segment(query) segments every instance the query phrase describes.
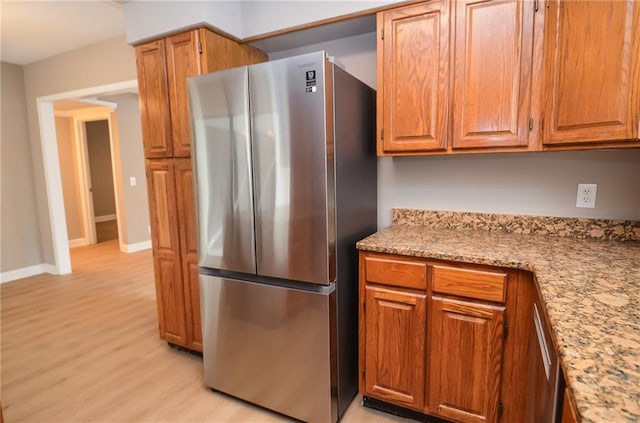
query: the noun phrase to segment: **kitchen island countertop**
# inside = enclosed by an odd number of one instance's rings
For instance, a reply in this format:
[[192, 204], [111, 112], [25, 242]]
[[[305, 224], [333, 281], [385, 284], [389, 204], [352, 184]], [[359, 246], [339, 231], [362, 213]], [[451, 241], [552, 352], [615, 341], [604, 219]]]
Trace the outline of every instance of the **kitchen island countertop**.
[[583, 239], [535, 234], [525, 234], [488, 230], [438, 228], [419, 225], [394, 224], [358, 242], [356, 248], [363, 250], [520, 269], [533, 272], [545, 304], [567, 383], [576, 403], [582, 422], [640, 422], [640, 242], [634, 241], [625, 242], [595, 239]]

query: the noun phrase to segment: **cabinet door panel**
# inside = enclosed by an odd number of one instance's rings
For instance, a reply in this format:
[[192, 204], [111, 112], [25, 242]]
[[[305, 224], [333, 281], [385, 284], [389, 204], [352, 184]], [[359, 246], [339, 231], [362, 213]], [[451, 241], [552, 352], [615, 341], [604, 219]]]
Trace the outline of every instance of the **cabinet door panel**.
[[453, 124], [453, 148], [503, 147], [528, 146], [528, 141], [530, 100], [533, 16], [533, 7], [526, 7], [526, 1], [461, 0], [455, 3], [455, 34], [453, 98], [454, 107]]
[[638, 139], [640, 72], [639, 65], [640, 33], [640, 3], [632, 1], [614, 1], [575, 2], [571, 1], [552, 1], [548, 10], [545, 34], [546, 109], [545, 113], [544, 144], [551, 144]]
[[196, 227], [194, 192], [192, 164], [190, 159], [176, 159], [174, 163], [175, 172], [177, 207], [180, 218], [179, 224], [180, 244], [180, 252], [183, 265], [184, 286], [187, 332], [188, 337], [187, 342], [189, 348], [201, 351], [202, 347], [202, 331], [201, 326], [198, 272], [197, 238]]
[[175, 169], [177, 204], [180, 219], [179, 224], [181, 251], [182, 255], [189, 255], [197, 257], [197, 235], [195, 209], [194, 183], [191, 159], [178, 159], [174, 161]]
[[161, 337], [169, 342], [184, 346], [186, 346], [186, 332], [184, 298], [182, 277], [179, 258], [161, 257], [154, 257], [154, 267], [156, 286], [156, 292], [158, 307], [158, 317], [160, 333]]
[[378, 60], [382, 62], [379, 78], [378, 107], [381, 111], [378, 117], [379, 135], [382, 144], [378, 152], [396, 152], [442, 150], [446, 148], [446, 118], [448, 111], [449, 70], [448, 45], [449, 31], [448, 14], [449, 6], [443, 1], [434, 1], [429, 3], [406, 7], [382, 13], [378, 16], [379, 24], [384, 29], [384, 39], [380, 40], [382, 55]]
[[184, 295], [181, 266], [179, 236], [178, 234], [174, 170], [169, 160], [147, 162], [147, 178], [149, 195], [150, 217], [153, 250], [159, 325], [161, 337], [176, 344], [185, 345], [187, 337], [186, 333]]
[[197, 29], [167, 38], [167, 64], [169, 79], [169, 95], [171, 107], [171, 119], [174, 157], [189, 157], [191, 152], [190, 126], [186, 83], [187, 77], [200, 74], [200, 55], [198, 51], [199, 38]]
[[183, 259], [184, 291], [185, 289], [185, 312], [187, 331], [187, 347], [193, 350], [202, 352], [202, 335], [201, 314], [199, 288], [199, 269], [196, 257], [189, 256]]
[[165, 57], [165, 40], [158, 40], [136, 47], [136, 56], [141, 122], [145, 157], [152, 158], [170, 157], [172, 153], [171, 134], [171, 128]]
[[565, 389], [563, 402], [561, 419], [561, 423], [577, 423], [580, 421], [577, 417], [576, 412], [570, 401], [569, 393], [568, 389]]
[[377, 288], [365, 286], [366, 317], [365, 330], [365, 390], [367, 395], [422, 411], [424, 406], [425, 372], [426, 302], [425, 295]]
[[430, 317], [431, 331], [429, 358], [429, 401], [428, 410], [432, 413], [448, 419], [467, 422], [496, 422], [498, 416], [499, 394], [503, 347], [503, 335], [504, 307], [486, 305], [443, 298], [433, 297], [431, 303]]
[[180, 249], [178, 230], [178, 215], [175, 200], [176, 196], [175, 185], [175, 171], [169, 160], [147, 161], [147, 177], [149, 196], [150, 215], [152, 230], [152, 240], [154, 252], [167, 255], [177, 255]]

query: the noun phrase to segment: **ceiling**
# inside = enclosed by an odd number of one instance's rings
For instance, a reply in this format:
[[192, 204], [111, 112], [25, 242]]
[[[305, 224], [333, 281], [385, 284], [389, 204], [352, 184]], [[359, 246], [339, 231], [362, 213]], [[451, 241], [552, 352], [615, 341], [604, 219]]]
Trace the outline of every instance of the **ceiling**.
[[73, 1], [43, 0], [38, 1], [26, 0], [0, 0], [0, 15], [1, 19], [0, 34], [0, 61], [21, 65], [25, 65], [69, 51], [109, 39], [125, 35], [125, 27], [121, 4], [110, 0], [77, 0]]

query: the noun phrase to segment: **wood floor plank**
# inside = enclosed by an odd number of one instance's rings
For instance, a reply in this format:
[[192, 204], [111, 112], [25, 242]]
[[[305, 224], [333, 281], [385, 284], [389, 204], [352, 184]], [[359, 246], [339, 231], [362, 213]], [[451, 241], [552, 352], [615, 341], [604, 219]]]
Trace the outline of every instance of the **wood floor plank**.
[[[0, 343], [1, 385], [0, 397], [5, 423], [106, 422], [110, 423], [167, 422], [273, 423], [289, 421], [285, 417], [211, 390], [203, 385], [201, 358], [170, 347], [158, 335], [151, 251], [128, 254], [119, 251], [117, 240], [91, 246], [74, 248], [71, 252], [73, 273], [68, 275], [40, 275], [0, 285]], [[357, 396], [342, 421], [348, 423], [366, 422], [389, 423], [411, 421], [361, 407]]]

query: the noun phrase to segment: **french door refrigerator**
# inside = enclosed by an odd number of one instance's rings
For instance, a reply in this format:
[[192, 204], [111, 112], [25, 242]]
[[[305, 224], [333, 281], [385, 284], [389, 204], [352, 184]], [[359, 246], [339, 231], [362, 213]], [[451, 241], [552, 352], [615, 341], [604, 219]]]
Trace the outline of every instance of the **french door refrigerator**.
[[376, 230], [377, 191], [375, 145], [375, 91], [329, 61], [324, 51], [189, 78], [188, 87], [192, 127], [203, 339], [204, 382], [208, 387], [306, 422], [335, 422], [340, 418], [357, 392], [358, 322], [356, 241]]

